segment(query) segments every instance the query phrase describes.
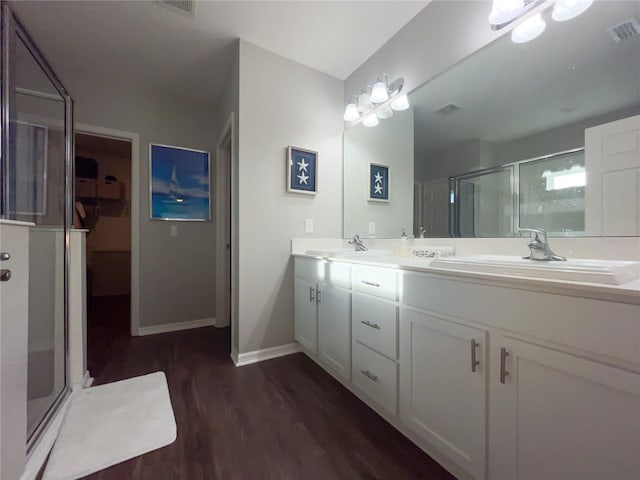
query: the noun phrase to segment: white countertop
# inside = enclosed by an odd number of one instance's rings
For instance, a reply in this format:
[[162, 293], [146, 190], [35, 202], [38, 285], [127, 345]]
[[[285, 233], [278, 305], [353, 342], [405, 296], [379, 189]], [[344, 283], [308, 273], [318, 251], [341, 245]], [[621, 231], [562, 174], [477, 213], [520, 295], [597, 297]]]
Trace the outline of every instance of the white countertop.
[[491, 284], [509, 288], [531, 290], [563, 295], [640, 305], [640, 279], [621, 285], [577, 282], [490, 273], [483, 273], [430, 267], [432, 259], [417, 259], [399, 256], [359, 257], [361, 258], [323, 257], [294, 253], [293, 256], [314, 259], [368, 266], [397, 269], [407, 271], [412, 271], [450, 277], [450, 279], [464, 279], [485, 284]]

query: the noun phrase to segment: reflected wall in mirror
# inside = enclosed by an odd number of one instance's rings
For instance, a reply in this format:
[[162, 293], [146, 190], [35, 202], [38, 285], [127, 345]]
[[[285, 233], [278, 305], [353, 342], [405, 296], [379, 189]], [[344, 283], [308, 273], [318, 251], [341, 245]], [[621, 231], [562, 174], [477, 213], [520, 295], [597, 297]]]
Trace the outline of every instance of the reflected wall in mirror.
[[[379, 134], [377, 145], [394, 143], [390, 136], [399, 134], [404, 142], [412, 138], [413, 172], [402, 174], [405, 183], [392, 189], [390, 203], [395, 202], [395, 195], [412, 193], [413, 200], [409, 206], [415, 237], [423, 227], [427, 237], [495, 237], [519, 235], [518, 228], [542, 227], [554, 235], [572, 236], [593, 235], [640, 235], [640, 34], [616, 42], [608, 29], [633, 18], [640, 19], [640, 1], [595, 2], [585, 14], [565, 23], [550, 20], [551, 9], [542, 13], [548, 26], [543, 35], [526, 44], [514, 44], [506, 34], [409, 94], [413, 115], [413, 132], [395, 133], [381, 121], [384, 132], [365, 134], [366, 128], [359, 125], [345, 131], [345, 162], [344, 236], [357, 232], [365, 236], [376, 206], [360, 203], [356, 210], [350, 189], [355, 179], [353, 164], [364, 160], [354, 157], [354, 151], [365, 151], [372, 158], [380, 154], [369, 137]], [[376, 237], [399, 237], [400, 226], [396, 216], [376, 222]]]

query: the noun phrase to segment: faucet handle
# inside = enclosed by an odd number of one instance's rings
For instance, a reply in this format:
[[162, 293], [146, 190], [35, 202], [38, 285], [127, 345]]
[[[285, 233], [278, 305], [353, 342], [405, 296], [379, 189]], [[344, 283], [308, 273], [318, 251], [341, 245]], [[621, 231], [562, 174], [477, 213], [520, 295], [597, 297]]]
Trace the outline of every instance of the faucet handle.
[[547, 234], [545, 230], [541, 228], [519, 228], [518, 230], [521, 232], [529, 232], [531, 236], [531, 239], [535, 241], [535, 240], [539, 241], [544, 242], [546, 243], [547, 239]]

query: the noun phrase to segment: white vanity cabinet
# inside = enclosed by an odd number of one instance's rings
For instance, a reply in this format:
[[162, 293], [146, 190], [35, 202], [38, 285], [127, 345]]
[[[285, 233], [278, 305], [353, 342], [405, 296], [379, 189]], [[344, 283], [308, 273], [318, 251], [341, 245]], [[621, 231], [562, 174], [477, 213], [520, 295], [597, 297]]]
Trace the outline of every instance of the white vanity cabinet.
[[477, 479], [484, 479], [486, 474], [486, 431], [487, 367], [486, 354], [488, 334], [486, 330], [467, 326], [442, 317], [403, 307], [401, 311], [400, 358], [400, 416], [403, 423]]
[[349, 289], [351, 282], [351, 268], [348, 264], [330, 263], [325, 261], [305, 258], [296, 258], [295, 262], [294, 299], [295, 338], [305, 350], [337, 374], [348, 380], [351, 373], [351, 293]]
[[491, 396], [489, 423], [490, 436], [489, 475], [492, 480], [530, 479], [623, 480], [640, 478], [640, 374], [566, 353], [556, 348], [549, 348], [505, 335], [496, 335], [492, 343], [490, 388]]

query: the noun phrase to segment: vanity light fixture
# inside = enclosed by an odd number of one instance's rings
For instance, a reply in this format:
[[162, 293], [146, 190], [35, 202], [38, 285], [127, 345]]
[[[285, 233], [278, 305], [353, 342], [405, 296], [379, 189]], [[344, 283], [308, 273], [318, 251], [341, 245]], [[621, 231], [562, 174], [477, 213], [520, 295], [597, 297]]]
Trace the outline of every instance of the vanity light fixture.
[[393, 111], [389, 105], [385, 104], [385, 105], [378, 109], [377, 109], [375, 113], [378, 118], [384, 120], [384, 119], [388, 119], [392, 117], [394, 112]]
[[541, 14], [537, 13], [520, 24], [515, 27], [512, 31], [511, 38], [514, 43], [526, 43], [536, 38], [543, 33], [546, 28], [546, 23], [542, 18]]
[[386, 102], [389, 98], [388, 85], [388, 77], [386, 73], [382, 72], [379, 76], [376, 82], [372, 87], [370, 99], [374, 104], [378, 104]]
[[369, 127], [374, 127], [378, 125], [379, 121], [377, 116], [375, 112], [372, 112], [372, 113], [365, 117], [362, 122], [364, 126]]
[[521, 11], [525, 6], [525, 0], [494, 0], [493, 2], [492, 9], [489, 16], [489, 22], [495, 26], [506, 24], [518, 17]]
[[410, 106], [407, 95], [403, 94], [392, 101], [390, 105], [392, 110], [397, 111], [402, 111], [407, 110]]
[[386, 73], [382, 72], [379, 76], [373, 88], [366, 84], [359, 95], [352, 95], [346, 106], [343, 118], [347, 122], [355, 122], [362, 121], [363, 125], [369, 127], [373, 127], [379, 124], [379, 120], [389, 119], [394, 115], [394, 111], [399, 111], [406, 110], [410, 107], [407, 95], [401, 93], [404, 87], [404, 78], [399, 78], [390, 84]]
[[345, 109], [344, 117], [343, 117], [345, 121], [352, 122], [358, 119], [360, 116], [357, 105], [357, 98], [354, 94], [351, 101], [347, 105]]
[[558, 0], [553, 7], [552, 16], [553, 20], [560, 22], [572, 19], [583, 13], [592, 5], [594, 0]]
[[369, 84], [366, 84], [363, 88], [358, 98], [357, 107], [359, 112], [363, 113], [375, 107], [371, 101], [370, 94], [371, 89]]

